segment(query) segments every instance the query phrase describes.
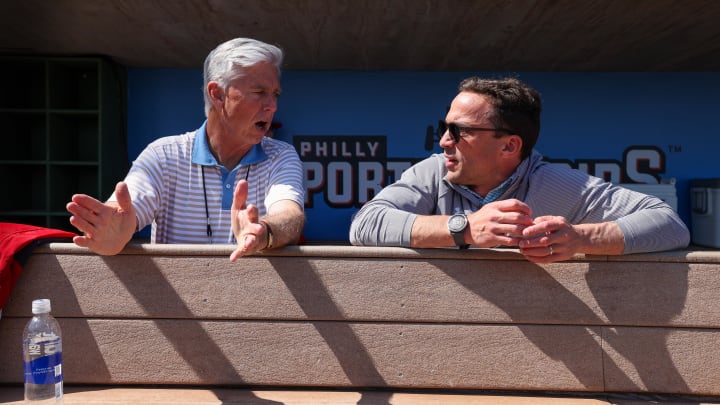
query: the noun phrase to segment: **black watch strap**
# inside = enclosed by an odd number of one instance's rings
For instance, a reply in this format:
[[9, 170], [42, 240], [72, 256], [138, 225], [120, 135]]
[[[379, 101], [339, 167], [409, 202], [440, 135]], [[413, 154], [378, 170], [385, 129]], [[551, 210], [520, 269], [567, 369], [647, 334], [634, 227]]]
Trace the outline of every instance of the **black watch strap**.
[[466, 243], [465, 242], [465, 238], [463, 238], [462, 233], [453, 233], [453, 239], [455, 240], [455, 244], [461, 249], [466, 249], [470, 247], [471, 246]]
[[469, 246], [469, 244], [466, 244], [464, 240], [463, 235], [462, 233], [453, 233], [452, 235], [456, 245], [461, 249], [467, 249]]
[[461, 249], [467, 249], [469, 246], [469, 244], [465, 243], [464, 236], [464, 232], [468, 224], [466, 215], [461, 213], [462, 214], [456, 214], [451, 217], [448, 223], [448, 227], [452, 237], [456, 245]]

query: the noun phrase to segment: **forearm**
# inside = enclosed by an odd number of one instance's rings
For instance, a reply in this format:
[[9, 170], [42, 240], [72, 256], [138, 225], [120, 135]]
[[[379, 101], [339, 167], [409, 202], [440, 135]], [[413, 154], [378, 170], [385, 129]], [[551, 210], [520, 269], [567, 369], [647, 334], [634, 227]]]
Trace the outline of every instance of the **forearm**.
[[303, 210], [295, 202], [287, 200], [288, 201], [281, 201], [273, 205], [268, 215], [260, 219], [260, 223], [264, 223], [266, 229], [262, 236], [261, 246], [268, 246], [268, 227], [272, 235], [272, 248], [298, 243], [305, 223], [305, 216]]
[[579, 236], [579, 245], [575, 251], [579, 253], [601, 255], [619, 255], [623, 253], [625, 246], [624, 235], [620, 227], [614, 222], [605, 222], [603, 223], [574, 225], [573, 227]]
[[410, 239], [410, 246], [414, 248], [428, 248], [444, 246], [454, 246], [455, 243], [450, 233], [447, 225], [449, 216], [443, 215], [434, 215], [430, 216], [417, 216], [413, 224]]

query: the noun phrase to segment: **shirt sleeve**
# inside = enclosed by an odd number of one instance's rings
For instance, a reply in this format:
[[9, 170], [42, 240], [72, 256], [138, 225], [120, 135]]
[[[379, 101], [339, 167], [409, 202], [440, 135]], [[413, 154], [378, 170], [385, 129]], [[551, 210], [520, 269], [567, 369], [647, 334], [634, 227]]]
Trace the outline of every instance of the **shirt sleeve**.
[[302, 209], [304, 206], [304, 192], [302, 166], [300, 159], [295, 149], [288, 145], [279, 152], [274, 158], [269, 179], [270, 185], [264, 201], [265, 206], [267, 210], [275, 203], [282, 200], [290, 200], [296, 202]]
[[350, 228], [350, 241], [352, 245], [373, 246], [398, 246], [409, 247], [412, 228], [414, 222], [418, 215], [430, 215], [436, 211], [440, 178], [438, 170], [436, 170], [437, 160], [433, 158], [429, 158], [407, 169], [396, 183], [386, 186], [370, 201], [365, 204], [354, 216]]
[[556, 168], [551, 165], [546, 165], [534, 174], [526, 202], [532, 207], [533, 216], [552, 215], [564, 216], [571, 224], [587, 224], [614, 221], [620, 228], [624, 236], [624, 254], [649, 252], [683, 248], [689, 244], [690, 234], [685, 224], [670, 206], [658, 198], [621, 187], [577, 170]]
[[[138, 230], [142, 229], [154, 221], [159, 204], [159, 196], [162, 195], [160, 188], [162, 173], [162, 168], [166, 161], [163, 154], [158, 153], [156, 143], [150, 143], [140, 154], [131, 167], [124, 181], [127, 185], [132, 200], [132, 204], [135, 210], [138, 223]], [[108, 201], [118, 201], [114, 193], [113, 193]]]
[[678, 249], [687, 247], [690, 241], [690, 234], [686, 226], [669, 205], [661, 203], [667, 205], [649, 209], [643, 209], [619, 219], [616, 222], [621, 229], [625, 237], [625, 244], [624, 253], [638, 253]]

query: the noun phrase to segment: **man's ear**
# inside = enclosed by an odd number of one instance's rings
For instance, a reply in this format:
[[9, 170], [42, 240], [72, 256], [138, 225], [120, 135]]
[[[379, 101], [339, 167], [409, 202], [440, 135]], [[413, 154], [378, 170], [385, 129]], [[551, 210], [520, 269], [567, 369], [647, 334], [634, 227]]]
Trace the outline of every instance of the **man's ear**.
[[222, 89], [218, 84], [217, 82], [212, 81], [208, 83], [208, 87], [207, 90], [211, 100], [214, 102], [221, 102], [223, 101], [224, 93]]
[[506, 137], [506, 141], [503, 148], [503, 151], [509, 154], [515, 154], [520, 155], [522, 147], [522, 139], [517, 135], [510, 135]]

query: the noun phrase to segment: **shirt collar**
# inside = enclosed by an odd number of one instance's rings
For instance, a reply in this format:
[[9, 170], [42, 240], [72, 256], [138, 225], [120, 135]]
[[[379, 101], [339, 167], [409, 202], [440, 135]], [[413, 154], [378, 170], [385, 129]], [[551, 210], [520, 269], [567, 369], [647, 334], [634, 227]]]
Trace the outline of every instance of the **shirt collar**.
[[[207, 119], [196, 132], [196, 135], [193, 142], [193, 147], [191, 160], [193, 164], [197, 164], [205, 166], [220, 166], [216, 159], [210, 150], [208, 142], [206, 129]], [[267, 156], [262, 146], [263, 141], [254, 145], [241, 159], [237, 167], [253, 164], [266, 160]]]
[[492, 190], [484, 197], [477, 193], [469, 187], [465, 185], [459, 185], [463, 188], [468, 191], [477, 198], [478, 202], [482, 205], [484, 205], [497, 200], [507, 191], [518, 176], [517, 172], [515, 172], [498, 186]]

